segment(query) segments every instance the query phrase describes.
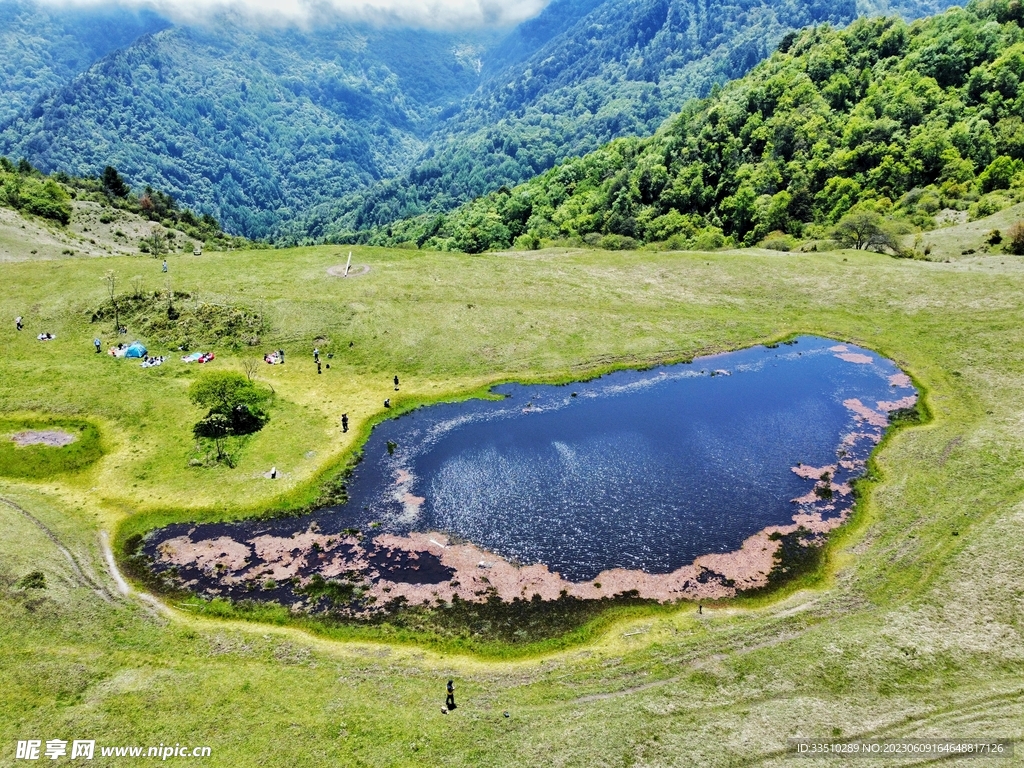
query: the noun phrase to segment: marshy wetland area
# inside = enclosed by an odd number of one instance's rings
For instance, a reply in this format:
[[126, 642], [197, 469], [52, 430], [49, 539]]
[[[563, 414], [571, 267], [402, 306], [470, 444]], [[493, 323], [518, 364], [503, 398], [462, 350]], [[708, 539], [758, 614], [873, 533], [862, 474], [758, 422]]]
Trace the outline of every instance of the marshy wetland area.
[[[974, 254], [937, 262], [851, 251], [783, 253], [756, 250], [686, 253], [554, 249], [478, 255], [355, 247], [350, 278], [336, 276], [350, 248], [322, 247], [169, 255], [167, 274], [148, 256], [0, 262], [0, 463], [0, 736], [10, 744], [27, 732], [128, 744], [185, 741], [211, 746], [214, 765], [502, 766], [781, 765], [790, 760], [789, 738], [1023, 738], [1024, 734], [1024, 313], [1021, 257]], [[195, 383], [212, 372], [237, 372], [259, 387], [268, 421], [241, 437], [196, 439]], [[109, 347], [138, 340], [166, 361], [153, 367], [105, 353]], [[116, 335], [107, 308], [112, 273], [122, 294], [127, 335]], [[459, 707], [442, 716], [446, 680], [455, 680]], [[215, 352], [207, 363], [182, 361], [196, 352]]]

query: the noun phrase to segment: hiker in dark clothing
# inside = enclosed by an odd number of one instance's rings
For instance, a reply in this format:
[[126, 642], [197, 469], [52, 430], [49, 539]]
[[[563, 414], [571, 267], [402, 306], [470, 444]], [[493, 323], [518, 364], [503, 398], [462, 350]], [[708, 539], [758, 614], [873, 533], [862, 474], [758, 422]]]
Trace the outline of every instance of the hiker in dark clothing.
[[399, 391], [399, 378], [396, 374], [394, 377], [394, 389], [395, 391]]
[[454, 685], [453, 680], [448, 680], [447, 685], [447, 689], [446, 708], [450, 711], [455, 709], [456, 705], [454, 697]]
[[347, 433], [348, 429], [348, 418], [347, 413], [342, 415], [342, 425], [343, 433]]
[[321, 364], [319, 360], [318, 359], [316, 363], [317, 367], [317, 373], [320, 374], [322, 373], [322, 369]]
[[390, 398], [384, 400], [384, 406], [385, 408], [389, 408], [391, 407], [391, 403]]

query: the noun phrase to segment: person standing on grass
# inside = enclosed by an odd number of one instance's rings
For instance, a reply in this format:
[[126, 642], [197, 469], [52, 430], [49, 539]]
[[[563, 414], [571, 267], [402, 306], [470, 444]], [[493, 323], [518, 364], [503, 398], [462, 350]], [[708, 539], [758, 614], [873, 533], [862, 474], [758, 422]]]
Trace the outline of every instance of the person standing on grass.
[[394, 383], [394, 389], [395, 391], [399, 391], [399, 378], [396, 374], [393, 379]]
[[454, 695], [454, 685], [453, 680], [449, 679], [447, 683], [447, 689], [446, 708], [450, 711], [455, 709], [456, 705]]
[[23, 317], [19, 316], [15, 318], [16, 330], [19, 331], [23, 330]]
[[101, 352], [102, 341], [98, 338], [94, 338], [94, 342], [95, 352], [99, 355]]
[[168, 270], [168, 264], [166, 259], [164, 259], [162, 263], [162, 272], [167, 274]]
[[348, 417], [347, 413], [344, 413], [341, 420], [342, 424], [343, 433], [347, 433], [348, 429]]
[[315, 362], [319, 364], [320, 360], [320, 353], [318, 348], [314, 348], [313, 352], [314, 360]]

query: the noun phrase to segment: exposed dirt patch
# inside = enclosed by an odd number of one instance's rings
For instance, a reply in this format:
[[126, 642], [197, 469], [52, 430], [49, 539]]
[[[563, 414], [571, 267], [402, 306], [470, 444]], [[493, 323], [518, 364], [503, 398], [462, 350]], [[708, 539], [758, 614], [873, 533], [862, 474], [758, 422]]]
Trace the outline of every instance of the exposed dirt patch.
[[[370, 265], [362, 264], [364, 265], [352, 265], [348, 272], [347, 277], [355, 277], [368, 274], [370, 271]], [[346, 277], [345, 270], [345, 265], [338, 265], [327, 268], [327, 274], [333, 277]]]
[[50, 447], [64, 447], [77, 441], [79, 436], [60, 430], [26, 430], [15, 434], [10, 438], [14, 443], [22, 447], [37, 445], [42, 445]]

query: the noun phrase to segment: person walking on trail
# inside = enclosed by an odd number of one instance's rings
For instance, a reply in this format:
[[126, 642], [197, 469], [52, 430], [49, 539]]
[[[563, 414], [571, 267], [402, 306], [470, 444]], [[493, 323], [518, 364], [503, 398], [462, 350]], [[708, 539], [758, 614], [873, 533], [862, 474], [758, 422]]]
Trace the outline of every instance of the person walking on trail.
[[15, 318], [16, 327], [17, 331], [23, 330], [23, 317], [19, 316]]
[[320, 360], [320, 352], [318, 348], [314, 348], [313, 352], [314, 360], [315, 362], [319, 364]]
[[447, 683], [447, 697], [445, 706], [450, 711], [456, 708], [454, 693], [455, 688], [454, 685], [453, 680], [449, 679]]
[[94, 338], [94, 342], [95, 352], [99, 355], [101, 352], [102, 341], [98, 338]]
[[168, 271], [168, 264], [165, 258], [162, 263], [162, 272], [167, 273]]
[[396, 374], [393, 379], [394, 383], [394, 389], [395, 391], [399, 391], [399, 378]]

